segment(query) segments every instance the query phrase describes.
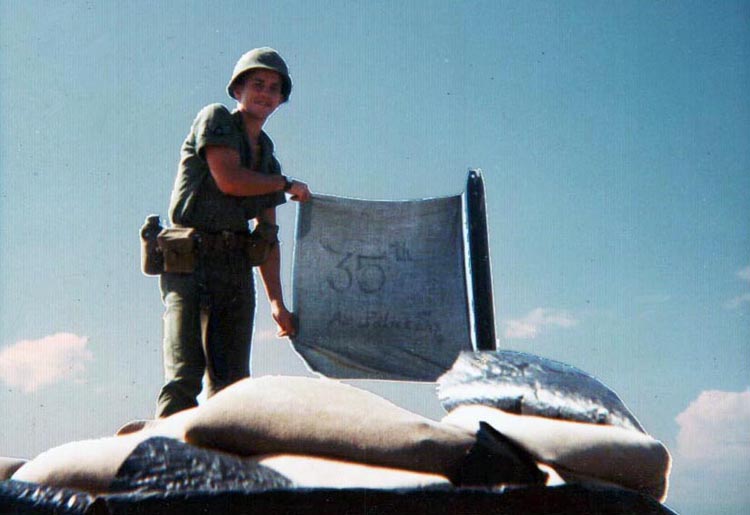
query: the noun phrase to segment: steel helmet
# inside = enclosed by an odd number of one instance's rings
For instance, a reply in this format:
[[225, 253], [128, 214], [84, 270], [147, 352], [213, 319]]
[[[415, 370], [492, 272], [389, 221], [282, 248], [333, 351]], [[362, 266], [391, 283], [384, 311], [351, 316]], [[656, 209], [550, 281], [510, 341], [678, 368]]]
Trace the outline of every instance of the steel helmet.
[[276, 50], [269, 47], [262, 47], [251, 50], [240, 57], [234, 68], [231, 79], [227, 86], [227, 91], [229, 96], [236, 99], [232, 91], [234, 84], [238, 77], [249, 70], [258, 68], [271, 70], [277, 72], [282, 78], [282, 94], [284, 102], [288, 101], [292, 87], [292, 83], [286, 63]]

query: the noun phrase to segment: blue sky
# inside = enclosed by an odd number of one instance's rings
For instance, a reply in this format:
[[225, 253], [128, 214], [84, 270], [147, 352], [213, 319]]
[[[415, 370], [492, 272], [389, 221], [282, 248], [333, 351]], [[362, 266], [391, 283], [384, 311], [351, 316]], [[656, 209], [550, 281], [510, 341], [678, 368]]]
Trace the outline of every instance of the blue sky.
[[[750, 480], [750, 164], [750, 2], [362, 2], [160, 2], [13, 2], [0, 0], [0, 403], [6, 416], [0, 431], [0, 455], [29, 457], [61, 442], [109, 434], [127, 420], [151, 416], [161, 377], [161, 310], [157, 281], [139, 274], [138, 229], [149, 212], [165, 215], [180, 145], [196, 112], [208, 102], [230, 102], [223, 90], [236, 59], [253, 46], [272, 45], [287, 58], [295, 84], [292, 97], [266, 125], [286, 173], [304, 180], [318, 193], [391, 199], [453, 195], [463, 190], [467, 168], [482, 168], [486, 183], [499, 346], [566, 361], [594, 375], [615, 389], [653, 435], [666, 443], [675, 457], [669, 505], [687, 513], [741, 513], [750, 502], [745, 486]], [[284, 341], [273, 338], [267, 306], [260, 302], [253, 367], [255, 373], [308, 373]], [[430, 388], [385, 384], [370, 387], [417, 411], [440, 416]], [[288, 290], [294, 207], [281, 208], [285, 283]]]

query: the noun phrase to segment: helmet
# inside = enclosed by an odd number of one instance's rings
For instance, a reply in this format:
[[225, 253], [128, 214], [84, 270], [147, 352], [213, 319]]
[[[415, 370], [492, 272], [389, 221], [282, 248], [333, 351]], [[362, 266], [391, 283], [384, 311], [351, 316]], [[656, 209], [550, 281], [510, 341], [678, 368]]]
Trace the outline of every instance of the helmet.
[[235, 98], [232, 90], [234, 84], [238, 77], [247, 71], [258, 68], [271, 70], [280, 74], [282, 78], [282, 94], [284, 102], [288, 101], [292, 87], [292, 83], [286, 63], [276, 50], [269, 47], [262, 47], [251, 50], [240, 57], [233, 70], [232, 77], [227, 86], [227, 91], [230, 97]]

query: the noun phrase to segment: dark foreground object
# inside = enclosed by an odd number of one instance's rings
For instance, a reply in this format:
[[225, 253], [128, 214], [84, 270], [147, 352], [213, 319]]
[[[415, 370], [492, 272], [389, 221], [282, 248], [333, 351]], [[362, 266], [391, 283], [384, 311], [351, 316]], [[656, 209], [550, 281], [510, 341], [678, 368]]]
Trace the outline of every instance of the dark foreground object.
[[78, 515], [106, 515], [110, 513], [104, 500], [96, 498], [86, 493], [74, 490], [50, 487], [16, 481], [9, 480], [0, 482], [0, 514], [55, 514]]
[[398, 514], [451, 515], [459, 513], [496, 514], [548, 514], [571, 515], [590, 514], [613, 515], [636, 514], [673, 515], [673, 512], [649, 498], [627, 490], [578, 485], [566, 485], [558, 487], [528, 487], [497, 492], [468, 489], [447, 489], [377, 490], [355, 489], [336, 490], [326, 489], [288, 489], [248, 492], [237, 491], [115, 494], [93, 497], [78, 493], [74, 503], [70, 506], [71, 492], [51, 489], [34, 489], [32, 485], [7, 481], [0, 484], [0, 514], [92, 514], [97, 515], [196, 514], [290, 514], [315, 515], [328, 513], [385, 515]]

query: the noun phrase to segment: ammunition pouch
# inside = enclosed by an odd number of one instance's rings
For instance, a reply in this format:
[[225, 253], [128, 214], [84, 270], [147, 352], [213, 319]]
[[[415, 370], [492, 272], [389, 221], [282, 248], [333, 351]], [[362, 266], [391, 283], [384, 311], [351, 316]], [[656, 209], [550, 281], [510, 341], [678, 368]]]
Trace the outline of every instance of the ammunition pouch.
[[170, 273], [191, 273], [195, 271], [199, 254], [206, 255], [227, 252], [241, 252], [245, 254], [251, 266], [258, 266], [263, 264], [268, 258], [273, 248], [278, 242], [278, 226], [265, 222], [260, 222], [252, 233], [237, 233], [226, 231], [218, 233], [204, 233], [190, 227], [175, 227], [163, 229], [157, 236], [157, 241], [163, 257], [164, 271]]
[[180, 227], [165, 228], [158, 234], [157, 239], [158, 244], [162, 252], [164, 265], [164, 271], [170, 273], [192, 273], [196, 267], [198, 233], [194, 228]]
[[273, 248], [278, 242], [278, 226], [265, 222], [260, 222], [249, 235], [245, 244], [245, 251], [252, 266], [258, 266], [263, 264], [268, 258]]

